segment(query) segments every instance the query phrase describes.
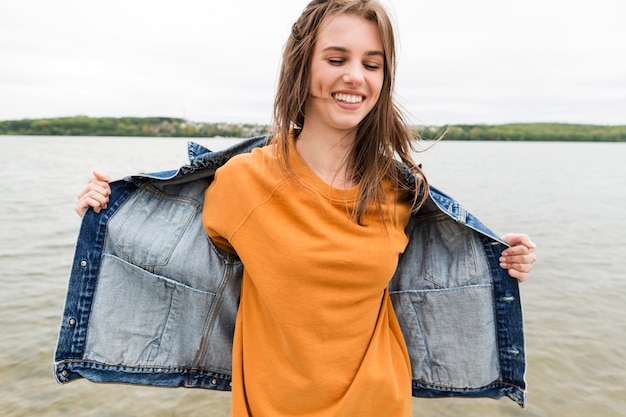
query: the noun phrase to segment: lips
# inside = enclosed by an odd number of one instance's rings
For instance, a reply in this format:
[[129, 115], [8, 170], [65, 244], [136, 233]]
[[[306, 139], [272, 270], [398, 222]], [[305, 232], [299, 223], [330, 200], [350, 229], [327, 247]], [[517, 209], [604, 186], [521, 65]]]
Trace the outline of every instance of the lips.
[[331, 95], [333, 96], [333, 98], [338, 101], [349, 104], [355, 104], [363, 102], [365, 96], [359, 95], [348, 94], [342, 93], [335, 93]]

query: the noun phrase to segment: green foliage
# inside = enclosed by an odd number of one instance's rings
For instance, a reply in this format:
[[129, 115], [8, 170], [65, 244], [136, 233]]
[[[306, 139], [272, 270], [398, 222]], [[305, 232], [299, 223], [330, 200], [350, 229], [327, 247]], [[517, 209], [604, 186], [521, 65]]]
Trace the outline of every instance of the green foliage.
[[493, 141], [586, 141], [609, 142], [619, 142], [626, 141], [626, 126], [607, 126], [591, 125], [544, 123], [535, 124], [513, 124], [491, 125], [459, 125], [447, 126], [437, 129], [429, 127], [420, 127], [415, 130], [425, 139], [434, 139], [446, 130], [444, 138], [448, 140], [470, 140]]
[[[156, 117], [136, 118], [132, 117], [112, 118], [93, 118], [85, 116], [44, 119], [30, 119], [6, 121], [0, 121], [0, 135], [91, 136], [204, 137], [249, 137], [268, 133], [268, 127], [263, 125], [215, 123], [197, 123], [178, 118]], [[446, 140], [516, 141], [587, 141], [620, 142], [626, 141], [626, 126], [609, 126], [547, 123], [525, 124], [475, 125], [425, 126], [413, 128], [423, 139], [438, 139], [443, 133]]]
[[267, 126], [218, 123], [211, 124], [190, 122], [180, 118], [158, 117], [136, 118], [132, 117], [112, 118], [93, 118], [85, 116], [44, 119], [30, 119], [7, 121], [0, 121], [0, 135], [31, 135], [54, 136], [136, 136], [159, 137], [212, 137], [216, 136], [231, 137], [247, 137], [267, 133]]

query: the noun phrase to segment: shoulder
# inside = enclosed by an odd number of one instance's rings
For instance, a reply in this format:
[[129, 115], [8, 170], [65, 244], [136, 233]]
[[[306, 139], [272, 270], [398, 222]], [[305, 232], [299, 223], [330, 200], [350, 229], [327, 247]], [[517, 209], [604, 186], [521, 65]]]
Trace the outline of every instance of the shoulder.
[[260, 175], [267, 176], [273, 174], [278, 167], [278, 163], [276, 155], [276, 149], [275, 145], [268, 145], [261, 148], [254, 148], [251, 152], [237, 155], [232, 158], [216, 171], [216, 176], [241, 178], [244, 177]]
[[276, 153], [275, 145], [268, 145], [264, 147], [255, 149], [248, 153], [236, 155], [216, 171], [215, 177], [213, 182], [209, 188], [212, 188], [228, 194], [231, 198], [236, 197], [244, 200], [259, 198], [274, 189], [279, 185], [283, 183], [284, 175], [280, 167]]

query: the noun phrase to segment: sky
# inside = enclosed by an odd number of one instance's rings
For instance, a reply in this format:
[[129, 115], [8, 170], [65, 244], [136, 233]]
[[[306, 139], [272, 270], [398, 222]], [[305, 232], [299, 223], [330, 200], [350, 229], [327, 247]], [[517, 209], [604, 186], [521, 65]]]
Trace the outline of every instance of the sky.
[[[152, 116], [182, 117], [190, 121], [269, 124], [282, 49], [291, 27], [309, 0], [204, 0], [53, 0], [19, 0], [0, 3], [0, 120], [86, 115], [91, 117]], [[412, 124], [434, 125], [551, 122], [626, 125], [626, 25], [623, 21], [626, 3], [622, 0], [529, 0], [523, 1], [481, 0], [384, 0], [398, 28], [399, 50], [395, 97]]]

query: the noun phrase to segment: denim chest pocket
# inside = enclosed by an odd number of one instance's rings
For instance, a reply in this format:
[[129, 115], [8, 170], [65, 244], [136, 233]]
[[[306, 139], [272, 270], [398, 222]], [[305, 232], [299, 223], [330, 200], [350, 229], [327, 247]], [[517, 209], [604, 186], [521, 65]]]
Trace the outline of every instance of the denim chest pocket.
[[200, 207], [199, 203], [192, 199], [176, 196], [168, 195], [149, 185], [145, 185], [142, 191], [135, 196], [135, 200], [115, 216], [111, 221], [120, 224], [115, 226], [116, 234], [113, 238], [113, 242], [121, 258], [135, 265], [151, 270], [151, 268], [166, 265], [181, 238]]
[[480, 254], [478, 250], [479, 244], [476, 240], [475, 233], [465, 225], [458, 223], [447, 217], [442, 217], [436, 221], [424, 222], [421, 226], [422, 230], [420, 234], [423, 251], [422, 273], [424, 278], [440, 289], [459, 287], [481, 283], [477, 281], [481, 275], [479, 265]]

